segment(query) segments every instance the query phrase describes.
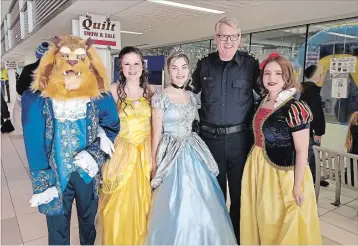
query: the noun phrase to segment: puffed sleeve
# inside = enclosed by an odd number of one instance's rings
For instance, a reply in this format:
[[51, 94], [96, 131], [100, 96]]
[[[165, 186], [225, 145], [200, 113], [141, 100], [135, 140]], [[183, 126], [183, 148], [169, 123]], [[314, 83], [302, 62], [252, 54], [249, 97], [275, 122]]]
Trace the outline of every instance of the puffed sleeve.
[[292, 132], [294, 132], [309, 128], [310, 128], [310, 122], [312, 121], [313, 117], [311, 111], [309, 107], [305, 102], [301, 101], [294, 101], [290, 106], [286, 120]]
[[166, 100], [167, 100], [166, 96], [161, 90], [160, 92], [156, 92], [152, 97], [151, 102], [151, 106], [154, 108], [165, 110], [167, 106]]

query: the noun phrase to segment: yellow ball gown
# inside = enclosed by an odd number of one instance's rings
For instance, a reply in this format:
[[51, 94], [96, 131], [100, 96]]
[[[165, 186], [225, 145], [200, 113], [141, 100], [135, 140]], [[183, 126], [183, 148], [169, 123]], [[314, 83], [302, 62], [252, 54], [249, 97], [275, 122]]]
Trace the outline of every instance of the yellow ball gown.
[[103, 178], [103, 182], [100, 195], [97, 218], [97, 236], [96, 243], [107, 245], [134, 245], [143, 244], [146, 236], [147, 228], [147, 216], [150, 208], [151, 198], [150, 176], [151, 168], [151, 108], [148, 101], [144, 98], [134, 101], [128, 98], [118, 107], [121, 125], [120, 133], [115, 140], [115, 151], [112, 157], [104, 166], [102, 172]]
[[316, 200], [311, 172], [307, 164], [302, 185], [304, 197], [303, 205], [300, 208], [296, 203], [292, 192], [294, 185], [294, 169], [280, 169], [270, 163], [263, 146], [264, 142], [264, 134], [260, 126], [268, 117], [271, 113], [270, 109], [260, 108], [254, 118], [255, 140], [255, 144], [250, 153], [246, 162], [242, 179], [240, 245], [321, 245], [322, 243]]

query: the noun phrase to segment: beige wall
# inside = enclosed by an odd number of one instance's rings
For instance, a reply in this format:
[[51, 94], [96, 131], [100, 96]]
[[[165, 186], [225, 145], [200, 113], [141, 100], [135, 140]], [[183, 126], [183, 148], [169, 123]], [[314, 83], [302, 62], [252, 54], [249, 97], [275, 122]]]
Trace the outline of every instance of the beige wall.
[[326, 126], [326, 133], [322, 138], [322, 142], [321, 146], [325, 148], [333, 149], [334, 150], [346, 152], [346, 150], [344, 146], [345, 142], [346, 135], [348, 127], [345, 125], [333, 124], [327, 123]]

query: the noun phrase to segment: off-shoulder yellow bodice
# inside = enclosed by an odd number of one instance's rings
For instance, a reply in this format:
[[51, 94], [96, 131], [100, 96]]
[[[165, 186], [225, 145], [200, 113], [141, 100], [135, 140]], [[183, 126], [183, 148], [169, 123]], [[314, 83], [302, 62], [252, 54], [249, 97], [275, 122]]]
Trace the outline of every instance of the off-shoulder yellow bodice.
[[151, 130], [151, 108], [149, 103], [143, 96], [141, 98], [135, 101], [129, 98], [126, 98], [124, 103], [121, 103], [118, 107], [119, 114], [121, 126], [119, 136], [121, 138], [126, 138], [130, 143], [137, 144], [143, 142], [146, 137], [150, 134]]

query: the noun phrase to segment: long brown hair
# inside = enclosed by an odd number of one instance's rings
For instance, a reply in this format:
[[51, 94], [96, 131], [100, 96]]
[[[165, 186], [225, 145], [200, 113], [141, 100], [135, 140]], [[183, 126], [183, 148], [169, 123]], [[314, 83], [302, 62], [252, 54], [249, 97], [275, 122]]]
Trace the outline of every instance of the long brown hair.
[[351, 115], [350, 123], [349, 121], [348, 129], [346, 137], [345, 148], [346, 146], [347, 151], [351, 151], [352, 147], [352, 143], [353, 141], [352, 137], [351, 128], [353, 125], [358, 125], [358, 110]]
[[126, 79], [123, 73], [122, 63], [123, 57], [127, 54], [132, 53], [137, 54], [140, 58], [142, 63], [143, 69], [142, 74], [140, 77], [140, 87], [144, 89], [143, 96], [146, 100], [150, 101], [152, 94], [150, 91], [148, 84], [148, 79], [149, 73], [145, 65], [144, 58], [143, 54], [142, 54], [138, 48], [130, 46], [125, 46], [120, 52], [118, 58], [119, 56], [119, 67], [118, 82], [119, 84], [117, 90], [118, 100], [118, 104], [120, 105], [125, 102], [125, 108], [127, 105], [125, 99], [127, 98], [127, 94], [126, 94], [124, 89], [127, 83]]
[[285, 82], [285, 84], [283, 88], [283, 90], [291, 89], [292, 88], [296, 88], [297, 92], [301, 92], [301, 86], [298, 82], [292, 65], [290, 61], [285, 58], [277, 53], [276, 53], [269, 55], [267, 59], [262, 62], [260, 69], [260, 75], [258, 79], [258, 81], [260, 88], [261, 92], [261, 96], [265, 96], [268, 95], [268, 91], [265, 87], [263, 81], [264, 72], [265, 68], [269, 63], [273, 62], [277, 62], [280, 66], [282, 70], [282, 77]]

